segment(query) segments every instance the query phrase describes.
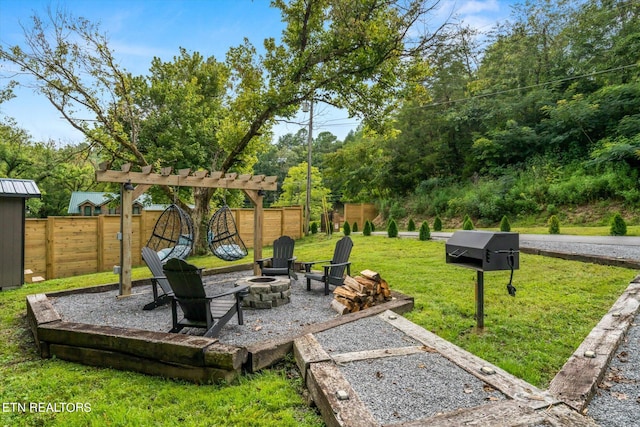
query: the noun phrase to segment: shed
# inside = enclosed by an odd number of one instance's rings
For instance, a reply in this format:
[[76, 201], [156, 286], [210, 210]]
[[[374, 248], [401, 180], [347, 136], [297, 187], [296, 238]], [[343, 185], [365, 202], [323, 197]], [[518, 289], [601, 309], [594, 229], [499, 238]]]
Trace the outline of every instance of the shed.
[[34, 181], [21, 179], [0, 178], [0, 291], [20, 287], [24, 282], [24, 257], [25, 235], [25, 221], [26, 215], [25, 202], [27, 198], [41, 198], [41, 193]]

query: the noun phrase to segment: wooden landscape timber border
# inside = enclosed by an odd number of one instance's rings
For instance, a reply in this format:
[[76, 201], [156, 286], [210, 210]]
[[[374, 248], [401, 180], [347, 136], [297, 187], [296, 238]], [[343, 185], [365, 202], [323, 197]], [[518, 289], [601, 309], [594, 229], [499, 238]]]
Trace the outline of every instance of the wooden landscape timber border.
[[[255, 372], [278, 362], [293, 350], [293, 342], [300, 334], [258, 343], [244, 347], [224, 344], [213, 338], [75, 323], [63, 321], [48, 298], [78, 293], [93, 293], [117, 290], [119, 283], [27, 296], [27, 320], [42, 358], [54, 357], [87, 365], [134, 371], [146, 374], [191, 381], [197, 383], [206, 383], [220, 380], [230, 382], [244, 372]], [[385, 310], [394, 310], [400, 314], [413, 309], [413, 298], [394, 292], [395, 300], [349, 315], [341, 316], [322, 323], [310, 325], [302, 333], [318, 332], [365, 317], [375, 315]], [[242, 270], [250, 270], [253, 264], [244, 264], [202, 271], [205, 276]], [[133, 282], [134, 286], [151, 285], [150, 278]]]
[[640, 274], [630, 284], [608, 312], [592, 330], [550, 383], [549, 391], [574, 409], [580, 412], [584, 411], [595, 394], [598, 385], [603, 378], [610, 362], [633, 322], [640, 309]]
[[[372, 360], [382, 357], [399, 357], [423, 351], [437, 352], [454, 364], [505, 395], [507, 399], [469, 408], [463, 408], [421, 419], [384, 425], [388, 427], [434, 426], [486, 425], [497, 426], [551, 425], [596, 427], [595, 423], [570, 408], [547, 391], [543, 391], [412, 323], [403, 317], [388, 311], [379, 315], [380, 319], [384, 320], [423, 345], [422, 347], [409, 347], [375, 350], [329, 355], [311, 334], [297, 338], [294, 343], [294, 355], [310, 395], [321, 413], [327, 426], [349, 426], [356, 425], [381, 426], [341, 372], [340, 364], [357, 360]], [[349, 399], [340, 399], [338, 391], [344, 392]]]

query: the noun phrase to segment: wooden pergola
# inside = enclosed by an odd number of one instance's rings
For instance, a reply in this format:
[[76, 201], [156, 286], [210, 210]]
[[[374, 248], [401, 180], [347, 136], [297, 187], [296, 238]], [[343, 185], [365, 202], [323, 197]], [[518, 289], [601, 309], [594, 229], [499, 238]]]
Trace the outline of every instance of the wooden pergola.
[[[272, 176], [244, 174], [201, 171], [191, 173], [191, 169], [180, 169], [177, 174], [172, 174], [172, 167], [162, 168], [160, 175], [152, 172], [152, 166], [144, 166], [141, 172], [133, 172], [129, 163], [123, 165], [120, 170], [109, 170], [107, 163], [102, 163], [96, 171], [96, 182], [120, 183], [122, 188], [121, 207], [121, 239], [122, 248], [120, 282], [120, 296], [126, 296], [131, 295], [132, 282], [131, 278], [132, 260], [131, 254], [132, 242], [132, 202], [151, 186], [156, 185], [215, 188], [236, 189], [243, 190], [252, 202], [254, 206], [254, 260], [261, 259], [263, 242], [262, 236], [263, 222], [263, 192], [277, 190], [277, 176]], [[257, 265], [254, 261], [254, 272], [259, 273]]]

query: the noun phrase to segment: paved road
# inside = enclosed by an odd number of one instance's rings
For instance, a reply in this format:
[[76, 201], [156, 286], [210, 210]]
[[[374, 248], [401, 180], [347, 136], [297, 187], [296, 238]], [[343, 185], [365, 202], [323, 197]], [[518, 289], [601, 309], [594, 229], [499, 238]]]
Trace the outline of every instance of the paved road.
[[[521, 247], [586, 255], [640, 261], [640, 237], [632, 236], [586, 236], [564, 235], [536, 234], [520, 234], [520, 245]], [[431, 235], [434, 240], [446, 240], [454, 233], [450, 232], [432, 232]], [[418, 232], [399, 232], [399, 237], [406, 238], [418, 238]], [[373, 232], [377, 235], [386, 235], [386, 232]]]

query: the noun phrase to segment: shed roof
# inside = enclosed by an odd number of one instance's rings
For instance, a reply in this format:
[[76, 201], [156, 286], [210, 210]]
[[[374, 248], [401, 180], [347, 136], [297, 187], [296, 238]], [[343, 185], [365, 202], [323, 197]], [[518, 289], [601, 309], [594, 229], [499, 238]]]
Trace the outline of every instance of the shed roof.
[[0, 197], [9, 197], [32, 198], [41, 198], [41, 193], [34, 180], [6, 178], [0, 178]]

